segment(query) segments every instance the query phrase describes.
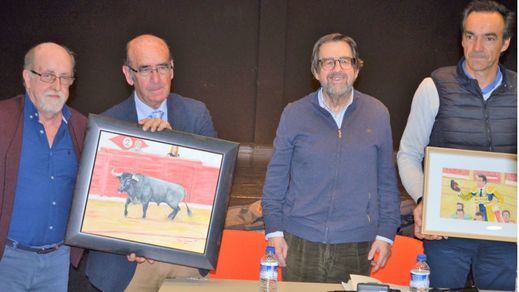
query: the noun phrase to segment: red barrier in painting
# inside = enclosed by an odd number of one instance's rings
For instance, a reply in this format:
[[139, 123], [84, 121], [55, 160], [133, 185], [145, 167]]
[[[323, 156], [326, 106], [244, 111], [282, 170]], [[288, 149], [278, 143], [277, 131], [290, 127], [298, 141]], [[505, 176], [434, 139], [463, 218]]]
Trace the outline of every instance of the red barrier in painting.
[[506, 184], [516, 186], [517, 184], [517, 174], [515, 173], [505, 173], [505, 182]]
[[212, 205], [214, 200], [219, 173], [219, 168], [202, 165], [202, 162], [178, 157], [162, 156], [154, 154], [136, 152], [124, 151], [114, 149], [102, 148], [97, 153], [89, 193], [95, 195], [109, 197], [116, 197], [127, 198], [127, 193], [118, 193], [119, 181], [116, 177], [112, 175], [112, 169], [116, 172], [125, 172], [138, 173], [182, 185], [186, 189], [187, 193], [185, 201], [189, 203], [207, 204]]
[[475, 180], [477, 179], [477, 175], [485, 175], [488, 183], [493, 183], [498, 184], [502, 183], [501, 177], [501, 173], [500, 172], [488, 171], [479, 171], [475, 170], [474, 173], [473, 179]]
[[443, 168], [443, 173], [444, 175], [448, 175], [449, 177], [453, 177], [465, 179], [469, 179], [470, 177], [470, 171], [465, 169], [449, 168]]

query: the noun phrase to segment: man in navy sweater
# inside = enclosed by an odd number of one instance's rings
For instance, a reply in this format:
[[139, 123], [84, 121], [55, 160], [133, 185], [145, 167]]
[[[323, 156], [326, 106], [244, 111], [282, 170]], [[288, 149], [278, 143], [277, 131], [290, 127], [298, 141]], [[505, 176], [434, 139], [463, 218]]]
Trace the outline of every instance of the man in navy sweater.
[[[130, 41], [127, 45], [127, 59], [122, 68], [127, 83], [135, 88], [134, 93], [126, 100], [106, 111], [104, 115], [127, 121], [138, 122], [143, 126], [143, 130], [160, 131], [168, 128], [213, 137], [217, 136], [209, 113], [204, 103], [170, 92], [174, 73], [174, 63], [168, 46], [164, 40], [152, 35], [141, 35]], [[90, 251], [86, 271], [87, 276], [92, 284], [103, 291], [157, 291], [166, 277], [194, 277], [205, 276], [206, 271], [188, 267], [157, 262], [152, 262], [133, 254], [126, 256], [94, 251]]]
[[353, 89], [353, 84], [363, 63], [358, 55], [357, 46], [353, 39], [338, 33], [323, 36], [314, 46], [312, 60], [312, 73], [321, 84], [321, 89], [286, 106], [282, 115], [274, 143], [274, 153], [267, 172], [262, 203], [268, 241], [276, 250], [276, 255], [283, 269], [283, 279], [289, 281], [328, 282], [347, 281], [350, 274], [369, 274], [371, 266], [376, 270], [384, 265], [390, 253], [391, 245], [400, 222], [399, 199], [394, 162], [389, 114], [385, 106], [376, 99]]

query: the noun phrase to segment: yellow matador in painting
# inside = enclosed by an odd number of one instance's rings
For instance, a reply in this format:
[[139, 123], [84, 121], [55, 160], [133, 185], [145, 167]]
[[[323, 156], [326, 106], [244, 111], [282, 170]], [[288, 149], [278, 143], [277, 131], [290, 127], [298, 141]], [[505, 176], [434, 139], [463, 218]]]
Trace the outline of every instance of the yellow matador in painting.
[[479, 174], [476, 177], [476, 186], [470, 192], [464, 193], [462, 192], [457, 183], [453, 179], [451, 182], [451, 189], [457, 192], [459, 197], [464, 200], [468, 200], [473, 199], [477, 206], [479, 211], [483, 214], [483, 221], [493, 221], [502, 222], [502, 219], [500, 206], [503, 202], [503, 196], [494, 191], [493, 187], [487, 185], [487, 179], [485, 175]]

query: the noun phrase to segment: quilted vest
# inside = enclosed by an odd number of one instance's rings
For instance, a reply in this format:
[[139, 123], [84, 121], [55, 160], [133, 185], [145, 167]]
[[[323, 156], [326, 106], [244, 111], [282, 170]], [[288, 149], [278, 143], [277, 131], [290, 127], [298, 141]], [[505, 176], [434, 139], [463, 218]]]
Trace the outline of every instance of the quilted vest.
[[431, 75], [439, 94], [439, 108], [430, 137], [430, 146], [486, 151], [496, 152], [517, 153], [517, 110], [516, 73], [499, 66], [503, 76], [502, 84], [493, 91], [490, 97], [485, 101], [476, 80], [468, 78], [462, 70], [463, 58], [457, 66], [438, 68]]

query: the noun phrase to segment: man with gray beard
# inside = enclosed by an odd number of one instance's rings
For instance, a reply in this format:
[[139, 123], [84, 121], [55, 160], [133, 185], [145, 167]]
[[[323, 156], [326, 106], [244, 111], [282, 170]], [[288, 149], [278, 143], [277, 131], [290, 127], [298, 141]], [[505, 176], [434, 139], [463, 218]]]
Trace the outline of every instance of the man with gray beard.
[[86, 118], [78, 112], [64, 105], [69, 96], [69, 88], [74, 80], [74, 57], [72, 52], [63, 46], [53, 43], [42, 43], [29, 50], [25, 57], [23, 76], [26, 93], [0, 102], [0, 154], [2, 158], [0, 165], [0, 291], [67, 291], [68, 274], [70, 260], [77, 266], [82, 251], [63, 245], [64, 238], [78, 166], [78, 160], [82, 145], [86, 124]]
[[275, 247], [278, 260], [283, 269], [283, 280], [290, 281], [323, 282], [347, 281], [351, 273], [369, 275], [371, 267], [376, 270], [385, 265], [400, 221], [399, 198], [393, 156], [393, 146], [388, 112], [385, 106], [374, 98], [353, 89], [353, 85], [363, 64], [358, 55], [357, 45], [353, 39], [338, 33], [322, 36], [314, 46], [312, 58], [311, 71], [322, 87], [317, 91], [286, 106], [283, 112], [274, 142], [274, 153], [267, 172], [262, 201], [267, 237], [270, 245]]

